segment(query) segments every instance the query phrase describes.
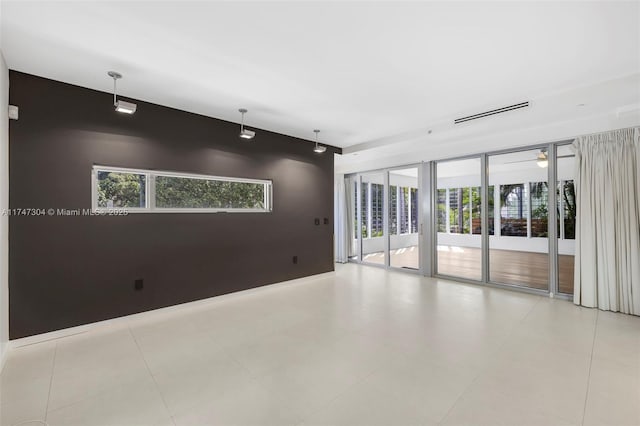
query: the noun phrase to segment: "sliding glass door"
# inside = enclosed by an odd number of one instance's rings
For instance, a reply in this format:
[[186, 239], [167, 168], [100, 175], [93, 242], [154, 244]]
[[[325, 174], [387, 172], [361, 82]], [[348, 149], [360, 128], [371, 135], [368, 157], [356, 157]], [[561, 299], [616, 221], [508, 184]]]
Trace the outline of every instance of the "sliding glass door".
[[420, 266], [419, 231], [420, 226], [419, 179], [419, 170], [417, 166], [412, 168], [389, 170], [389, 212], [388, 216], [389, 230], [389, 254], [391, 267], [419, 270]]
[[349, 261], [359, 261], [359, 250], [361, 242], [361, 233], [359, 230], [359, 209], [361, 193], [361, 188], [359, 176], [354, 175], [345, 177], [345, 195], [346, 215], [345, 219], [347, 236], [346, 241], [346, 250]]
[[481, 162], [480, 157], [466, 159], [438, 162], [436, 166], [436, 229], [437, 233], [436, 270], [438, 274], [480, 281], [482, 277], [481, 224]]
[[494, 200], [492, 216], [494, 232], [489, 238], [489, 278], [490, 282], [515, 285], [544, 290], [549, 290], [549, 279], [548, 200], [549, 196], [548, 173], [548, 154], [545, 149], [535, 149], [488, 156], [488, 174], [489, 191]]
[[382, 265], [387, 265], [387, 258], [385, 238], [386, 237], [384, 220], [385, 212], [385, 174], [381, 172], [360, 175], [361, 182], [360, 189], [361, 193], [360, 202], [360, 214], [362, 262], [371, 264]]
[[348, 221], [351, 231], [349, 257], [353, 261], [393, 268], [423, 272], [427, 274], [493, 284], [522, 287], [537, 293], [549, 292], [569, 295], [573, 294], [576, 212], [576, 198], [573, 179], [574, 155], [566, 141], [530, 148], [505, 151], [355, 174], [347, 177], [348, 203], [351, 207]]
[[345, 177], [345, 188], [349, 188], [346, 197], [347, 211], [346, 218], [349, 231], [348, 244], [349, 260], [362, 263], [407, 270], [420, 271], [420, 244], [420, 234], [422, 222], [421, 215], [422, 210], [420, 191], [421, 165], [355, 174]]
[[574, 181], [574, 175], [575, 156], [570, 145], [562, 145], [557, 147], [556, 155], [557, 159], [557, 188], [556, 192], [557, 204], [557, 222], [558, 254], [558, 292], [572, 295], [574, 288], [574, 258], [575, 254], [576, 210], [577, 202]]

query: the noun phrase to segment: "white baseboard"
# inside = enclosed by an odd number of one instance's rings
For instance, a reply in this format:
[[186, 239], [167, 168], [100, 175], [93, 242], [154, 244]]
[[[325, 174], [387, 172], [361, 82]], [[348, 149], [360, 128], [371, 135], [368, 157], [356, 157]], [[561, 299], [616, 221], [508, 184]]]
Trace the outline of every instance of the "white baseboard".
[[57, 339], [86, 332], [97, 329], [110, 327], [127, 326], [136, 322], [149, 320], [155, 317], [160, 317], [164, 316], [168, 313], [173, 313], [209, 305], [213, 305], [222, 301], [268, 290], [283, 286], [302, 284], [320, 279], [331, 277], [335, 275], [335, 271], [323, 273], [314, 275], [262, 286], [199, 300], [166, 307], [129, 315], [68, 328], [12, 340], [8, 342], [5, 352], [2, 356], [2, 363], [0, 366], [0, 372], [7, 354], [11, 349]]

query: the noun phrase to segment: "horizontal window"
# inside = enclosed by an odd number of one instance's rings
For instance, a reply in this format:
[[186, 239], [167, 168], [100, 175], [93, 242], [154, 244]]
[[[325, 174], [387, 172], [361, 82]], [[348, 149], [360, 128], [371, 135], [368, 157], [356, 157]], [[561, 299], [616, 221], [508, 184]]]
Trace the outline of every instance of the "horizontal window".
[[145, 208], [147, 204], [148, 175], [143, 173], [120, 171], [102, 170], [98, 169], [96, 172], [97, 178], [97, 187], [93, 188], [97, 190], [97, 208], [121, 208], [136, 209]]
[[194, 208], [217, 209], [250, 209], [263, 210], [265, 206], [265, 183], [242, 182], [227, 180], [219, 180], [211, 178], [200, 178], [157, 175], [155, 179], [156, 208]]
[[92, 176], [92, 208], [97, 211], [121, 208], [136, 212], [271, 212], [272, 182], [268, 180], [247, 179], [144, 170], [124, 169], [100, 166], [94, 166]]

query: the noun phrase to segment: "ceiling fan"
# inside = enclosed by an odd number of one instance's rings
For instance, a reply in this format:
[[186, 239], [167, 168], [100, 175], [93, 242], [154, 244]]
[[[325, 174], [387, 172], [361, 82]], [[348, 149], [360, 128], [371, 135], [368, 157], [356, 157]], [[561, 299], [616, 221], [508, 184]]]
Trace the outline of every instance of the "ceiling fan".
[[[527, 162], [532, 161], [536, 161], [536, 163], [539, 167], [544, 168], [548, 167], [548, 157], [547, 150], [541, 148], [535, 158], [530, 159], [507, 162], [503, 164], [509, 164]], [[555, 158], [567, 158], [574, 157], [574, 155], [560, 155]]]

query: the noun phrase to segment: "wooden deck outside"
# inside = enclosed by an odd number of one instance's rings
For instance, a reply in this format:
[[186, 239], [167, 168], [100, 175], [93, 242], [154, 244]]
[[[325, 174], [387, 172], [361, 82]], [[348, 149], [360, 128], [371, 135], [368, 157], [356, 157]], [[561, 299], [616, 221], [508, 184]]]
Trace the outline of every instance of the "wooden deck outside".
[[[490, 281], [499, 283], [512, 284], [533, 288], [548, 289], [549, 260], [548, 254], [518, 251], [490, 249]], [[458, 277], [476, 280], [481, 280], [481, 250], [477, 248], [440, 246], [437, 253], [438, 267], [438, 273]], [[568, 255], [559, 255], [559, 287], [561, 293], [573, 294], [574, 270], [574, 256]], [[391, 266], [411, 268], [418, 268], [419, 262], [419, 251], [417, 245], [391, 251]], [[384, 264], [384, 253], [379, 252], [369, 254], [364, 256], [364, 262], [379, 264]]]

